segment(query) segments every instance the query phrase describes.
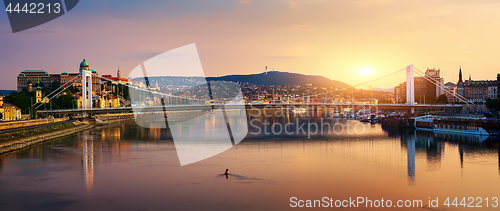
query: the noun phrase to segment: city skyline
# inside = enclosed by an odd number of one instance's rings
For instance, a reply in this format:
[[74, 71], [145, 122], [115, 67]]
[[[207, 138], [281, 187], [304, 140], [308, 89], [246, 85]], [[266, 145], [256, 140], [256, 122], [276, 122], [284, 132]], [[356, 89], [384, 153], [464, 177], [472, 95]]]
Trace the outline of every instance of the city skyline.
[[[203, 1], [125, 3], [117, 1], [81, 1], [74, 10], [51, 22], [16, 34], [11, 33], [7, 15], [0, 15], [0, 44], [4, 50], [0, 54], [3, 76], [0, 80], [0, 89], [16, 89], [15, 77], [23, 70], [42, 69], [50, 73], [77, 72], [76, 63], [85, 57], [94, 69], [101, 74], [115, 74], [119, 63], [125, 77], [138, 64], [160, 53], [191, 43], [196, 43], [206, 76], [217, 76], [237, 74], [252, 74], [264, 72], [266, 66], [271, 70], [323, 76], [353, 85], [394, 72], [410, 64], [421, 70], [428, 68], [440, 68], [444, 79], [456, 83], [460, 66], [466, 79], [470, 73], [475, 80], [493, 80], [500, 69], [500, 64], [496, 63], [495, 50], [498, 44], [493, 42], [500, 33], [497, 10], [500, 5], [493, 1], [460, 2], [452, 1], [408, 1], [401, 3], [386, 0], [340, 1], [307, 0], [266, 2], [246, 0], [242, 1], [214, 1], [210, 3]], [[401, 82], [395, 80], [378, 87], [385, 88], [397, 86]], [[154, 8], [169, 8], [164, 10]]]

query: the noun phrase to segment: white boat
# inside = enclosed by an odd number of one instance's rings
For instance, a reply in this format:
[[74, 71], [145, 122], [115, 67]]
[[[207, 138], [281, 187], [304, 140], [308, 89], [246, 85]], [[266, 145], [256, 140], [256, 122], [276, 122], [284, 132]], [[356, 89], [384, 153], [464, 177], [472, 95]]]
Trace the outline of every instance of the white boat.
[[439, 117], [435, 117], [431, 115], [425, 115], [427, 116], [415, 117], [414, 120], [414, 125], [416, 129], [421, 130], [440, 132], [447, 133], [457, 133], [477, 135], [487, 136], [491, 135], [481, 126], [481, 122], [474, 119], [447, 118]]

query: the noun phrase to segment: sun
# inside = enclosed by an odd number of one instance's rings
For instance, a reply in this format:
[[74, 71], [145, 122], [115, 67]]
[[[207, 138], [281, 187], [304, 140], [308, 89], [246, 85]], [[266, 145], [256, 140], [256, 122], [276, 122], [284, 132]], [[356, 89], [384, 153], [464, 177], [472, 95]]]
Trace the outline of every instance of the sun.
[[372, 73], [372, 69], [368, 67], [363, 67], [359, 69], [358, 68], [358, 73], [361, 75], [370, 75]]

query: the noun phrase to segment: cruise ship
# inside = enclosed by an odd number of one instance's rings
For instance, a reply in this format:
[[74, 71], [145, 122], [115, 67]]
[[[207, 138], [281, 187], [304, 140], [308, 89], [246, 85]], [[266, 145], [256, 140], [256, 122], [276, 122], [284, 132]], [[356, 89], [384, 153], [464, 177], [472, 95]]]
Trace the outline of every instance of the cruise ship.
[[495, 135], [499, 134], [500, 126], [500, 122], [485, 119], [475, 118], [463, 118], [445, 117], [429, 115], [418, 117], [414, 117], [414, 125], [417, 130], [422, 130], [451, 133], [457, 133], [478, 135], [487, 136], [494, 134]]

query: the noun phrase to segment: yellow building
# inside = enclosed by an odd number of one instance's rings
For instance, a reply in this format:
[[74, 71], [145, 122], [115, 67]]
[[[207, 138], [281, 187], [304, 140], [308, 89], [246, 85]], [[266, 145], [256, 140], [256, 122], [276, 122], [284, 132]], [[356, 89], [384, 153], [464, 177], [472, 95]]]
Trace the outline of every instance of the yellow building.
[[39, 82], [38, 82], [36, 90], [36, 103], [38, 103], [42, 101], [42, 95], [41, 88]]
[[101, 108], [118, 108], [120, 107], [120, 103], [118, 98], [115, 96], [112, 95], [108, 97], [102, 97], [100, 101], [102, 102], [100, 104]]
[[21, 109], [14, 105], [9, 103], [3, 103], [3, 99], [1, 102], [0, 111], [1, 120], [6, 121], [10, 121], [17, 120], [21, 119]]
[[[119, 99], [115, 96], [111, 95], [112, 96], [104, 97], [100, 97], [99, 99], [95, 99], [94, 97], [94, 102], [93, 104], [99, 108], [118, 108], [120, 107], [120, 103]], [[82, 107], [82, 101], [83, 101], [81, 96], [76, 97], [76, 96], [74, 97], [78, 99], [77, 100], [78, 109], [81, 109]]]

